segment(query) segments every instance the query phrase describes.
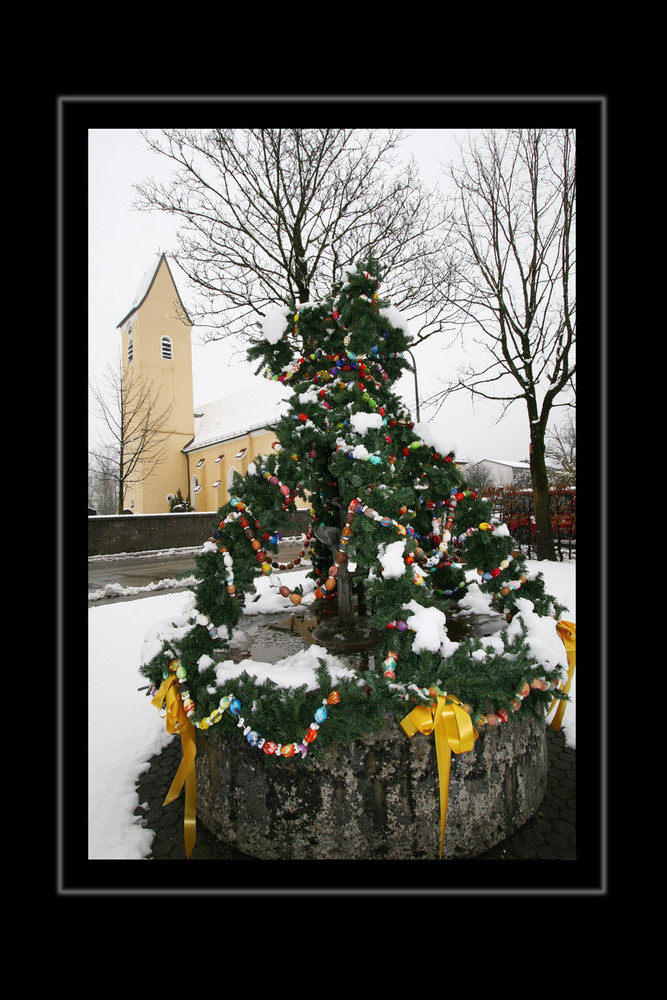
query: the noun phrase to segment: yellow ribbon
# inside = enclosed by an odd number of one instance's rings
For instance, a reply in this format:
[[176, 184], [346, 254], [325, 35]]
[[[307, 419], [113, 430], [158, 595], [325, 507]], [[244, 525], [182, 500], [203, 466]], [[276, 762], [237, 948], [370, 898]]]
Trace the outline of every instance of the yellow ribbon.
[[461, 706], [459, 699], [452, 695], [439, 695], [435, 704], [416, 706], [400, 723], [409, 738], [418, 732], [428, 735], [433, 731], [435, 736], [440, 796], [441, 827], [440, 846], [440, 857], [442, 859], [446, 821], [451, 763], [451, 752], [459, 754], [471, 750], [478, 735], [469, 715]]
[[163, 803], [164, 806], [175, 800], [185, 785], [184, 837], [186, 856], [188, 860], [196, 842], [196, 782], [195, 767], [196, 745], [196, 731], [187, 716], [183, 707], [177, 679], [173, 673], [164, 681], [152, 701], [153, 706], [160, 710], [165, 707], [166, 728], [168, 733], [181, 735], [183, 756], [171, 786]]
[[[565, 621], [558, 621], [556, 628], [558, 633], [565, 646], [568, 663], [568, 672], [567, 679], [562, 689], [564, 694], [568, 694], [574, 674], [576, 659], [576, 624]], [[558, 708], [548, 728], [556, 731], [560, 730], [567, 703], [565, 700], [554, 698], [549, 709], [549, 713], [558, 701]]]

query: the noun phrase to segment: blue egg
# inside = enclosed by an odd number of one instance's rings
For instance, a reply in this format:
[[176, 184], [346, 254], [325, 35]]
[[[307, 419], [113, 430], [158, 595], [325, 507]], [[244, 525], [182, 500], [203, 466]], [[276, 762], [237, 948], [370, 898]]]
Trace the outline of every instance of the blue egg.
[[314, 718], [317, 723], [321, 723], [325, 721], [327, 717], [327, 712], [326, 707], [322, 706], [315, 711]]
[[240, 713], [241, 707], [241, 702], [237, 699], [233, 699], [229, 705], [229, 709], [232, 714], [237, 715]]

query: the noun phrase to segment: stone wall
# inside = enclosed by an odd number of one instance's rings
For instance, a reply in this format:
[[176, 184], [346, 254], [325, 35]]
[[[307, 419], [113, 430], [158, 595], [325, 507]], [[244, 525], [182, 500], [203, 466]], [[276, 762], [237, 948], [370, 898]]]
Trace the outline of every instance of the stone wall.
[[[194, 547], [203, 544], [209, 535], [212, 527], [217, 523], [216, 511], [169, 514], [95, 515], [88, 517], [88, 556], [152, 551], [161, 549]], [[294, 534], [300, 534], [305, 530], [309, 517], [306, 511], [299, 511], [294, 518]]]

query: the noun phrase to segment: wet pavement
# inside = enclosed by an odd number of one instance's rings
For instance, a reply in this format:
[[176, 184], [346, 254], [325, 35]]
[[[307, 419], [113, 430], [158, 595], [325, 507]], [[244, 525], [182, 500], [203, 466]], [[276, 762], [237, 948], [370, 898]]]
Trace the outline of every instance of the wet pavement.
[[[161, 590], [179, 591], [187, 589], [195, 569], [195, 558], [202, 548], [198, 546], [193, 548], [88, 557], [88, 601], [90, 606], [103, 602], [109, 603], [143, 597]], [[301, 540], [287, 540], [279, 545], [279, 559], [284, 562], [295, 558], [302, 549]]]
[[[94, 594], [106, 602], [130, 598], [136, 596], [146, 596], [145, 592], [134, 595], [133, 590], [151, 587], [158, 588], [163, 581], [178, 581], [182, 574], [191, 575], [195, 568], [195, 557], [199, 549], [181, 549], [170, 552], [147, 552], [109, 556], [88, 557], [88, 586], [89, 604], [99, 602], [90, 600]], [[184, 590], [189, 585], [185, 581], [181, 586]], [[169, 589], [180, 589], [178, 586]]]

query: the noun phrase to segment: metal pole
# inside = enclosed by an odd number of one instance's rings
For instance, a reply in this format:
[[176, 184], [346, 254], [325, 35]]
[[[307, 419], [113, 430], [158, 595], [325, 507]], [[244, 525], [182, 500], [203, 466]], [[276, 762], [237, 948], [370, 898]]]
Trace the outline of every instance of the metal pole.
[[420, 422], [419, 392], [418, 388], [417, 367], [414, 356], [411, 350], [407, 349], [406, 352], [410, 355], [413, 365], [412, 371], [413, 370], [415, 390], [415, 410], [416, 422]]

